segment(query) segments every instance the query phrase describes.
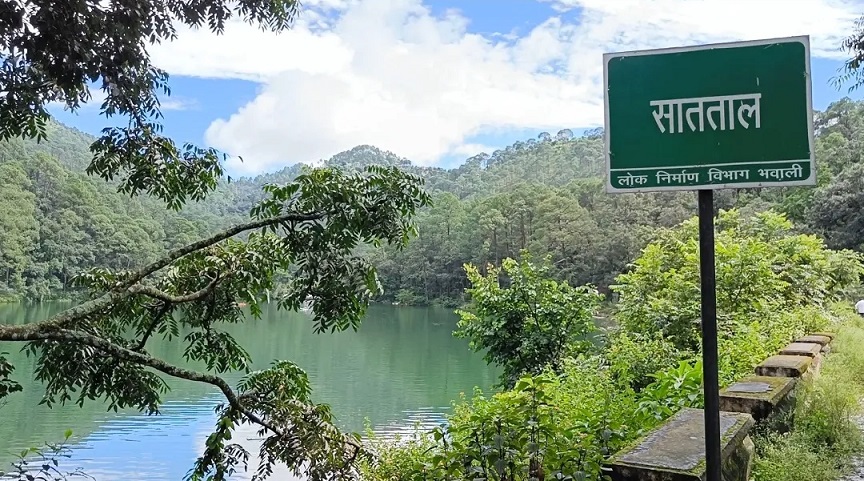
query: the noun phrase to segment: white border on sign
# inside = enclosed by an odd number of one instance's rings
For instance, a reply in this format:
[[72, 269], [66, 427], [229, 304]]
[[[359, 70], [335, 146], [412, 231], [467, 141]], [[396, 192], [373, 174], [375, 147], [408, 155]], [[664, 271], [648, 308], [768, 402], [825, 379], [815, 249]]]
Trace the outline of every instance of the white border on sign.
[[[800, 36], [698, 45], [698, 46], [677, 47], [610, 53], [603, 53], [603, 88], [604, 110], [604, 153], [606, 176], [605, 182], [607, 193], [635, 193], [673, 191], [713, 190], [732, 189], [780, 187], [801, 186], [811, 186], [816, 184], [816, 170], [814, 142], [811, 63], [809, 35]], [[766, 183], [756, 182], [729, 184], [715, 184], [692, 186], [680, 186], [654, 187], [643, 189], [619, 189], [612, 186], [611, 179], [610, 139], [608, 89], [608, 62], [614, 58], [650, 55], [680, 53], [703, 50], [723, 48], [732, 48], [795, 42], [803, 44], [805, 49], [806, 103], [808, 128], [809, 160], [811, 166], [809, 179], [777, 183]], [[805, 162], [805, 159], [784, 161], [782, 162]], [[671, 165], [655, 168], [673, 168]]]

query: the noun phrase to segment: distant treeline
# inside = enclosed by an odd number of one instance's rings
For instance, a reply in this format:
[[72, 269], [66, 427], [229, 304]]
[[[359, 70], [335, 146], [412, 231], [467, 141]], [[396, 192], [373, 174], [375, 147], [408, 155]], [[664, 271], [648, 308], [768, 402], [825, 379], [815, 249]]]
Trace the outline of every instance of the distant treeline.
[[[602, 131], [590, 131], [580, 138], [565, 129], [467, 159], [460, 167], [450, 170], [418, 167], [392, 153], [363, 145], [328, 159], [324, 165], [354, 170], [372, 164], [396, 165], [423, 176], [436, 203], [418, 216], [420, 236], [401, 251], [369, 248], [366, 253], [378, 267], [386, 292], [384, 300], [407, 304], [460, 303], [466, 283], [463, 264], [493, 265], [526, 249], [536, 256], [552, 256], [554, 275], [573, 284], [595, 284], [603, 291], [660, 229], [675, 225], [696, 213], [693, 193], [606, 195], [603, 190], [603, 156]], [[226, 182], [206, 200], [175, 212], [146, 197], [129, 198], [116, 192], [115, 186], [84, 174], [93, 137], [54, 123], [47, 142], [13, 141], [0, 144], [0, 298], [44, 299], [70, 296], [69, 278], [87, 267], [127, 268], [147, 261], [165, 249], [183, 244], [246, 218], [265, 183], [287, 183], [307, 167], [299, 164], [274, 173]], [[830, 247], [861, 250], [864, 243], [864, 164], [861, 156], [864, 137], [864, 103], [843, 99], [816, 115], [816, 153], [819, 187], [718, 192], [718, 208], [739, 207], [743, 212], [773, 209], [783, 212], [805, 230], [825, 236]]]

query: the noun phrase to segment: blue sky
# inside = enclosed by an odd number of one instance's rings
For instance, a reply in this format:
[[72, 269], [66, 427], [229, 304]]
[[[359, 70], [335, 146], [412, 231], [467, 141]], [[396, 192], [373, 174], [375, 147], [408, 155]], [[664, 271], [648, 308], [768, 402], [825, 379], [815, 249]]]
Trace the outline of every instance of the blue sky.
[[[297, 162], [315, 162], [359, 144], [373, 144], [424, 165], [455, 166], [471, 155], [566, 127], [576, 131], [602, 124], [602, 52], [618, 51], [808, 34], [811, 38], [814, 108], [821, 109], [847, 94], [828, 84], [844, 59], [837, 47], [857, 16], [864, 14], [863, 0], [516, 0], [308, 0], [294, 30], [276, 36], [239, 23], [229, 25], [224, 36], [183, 29], [177, 41], [151, 48], [152, 60], [171, 74], [172, 97], [164, 99], [166, 132], [179, 141], [211, 146], [237, 157], [227, 163], [231, 175], [249, 175], [276, 170]], [[56, 111], [58, 120], [95, 134], [108, 123], [92, 105], [74, 114]]]

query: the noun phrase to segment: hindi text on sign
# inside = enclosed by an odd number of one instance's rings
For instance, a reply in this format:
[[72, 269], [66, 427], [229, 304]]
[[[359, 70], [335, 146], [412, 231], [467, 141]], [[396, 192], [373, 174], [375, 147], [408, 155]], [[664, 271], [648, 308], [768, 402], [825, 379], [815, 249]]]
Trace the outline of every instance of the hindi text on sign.
[[726, 171], [715, 168], [713, 168], [708, 171], [709, 182], [728, 180], [749, 180], [749, 172], [746, 170], [736, 170]]
[[758, 174], [764, 179], [770, 179], [772, 178], [776, 180], [795, 179], [802, 177], [802, 169], [801, 165], [796, 163], [789, 168], [767, 169], [768, 168], [759, 169]]
[[613, 172], [613, 182], [617, 188], [638, 191], [642, 191], [656, 187], [685, 187], [699, 184], [712, 185], [732, 185], [744, 183], [751, 183], [755, 185], [766, 185], [806, 179], [810, 174], [808, 165], [796, 162], [785, 162], [770, 166], [760, 163], [742, 164], [723, 166], [676, 168], [668, 168], [642, 169], [636, 172], [623, 170]]
[[635, 176], [628, 172], [626, 176], [622, 176], [618, 178], [618, 184], [624, 186], [643, 185], [648, 182], [648, 177], [645, 175], [637, 175]]
[[678, 184], [695, 183], [699, 181], [699, 173], [688, 173], [683, 169], [680, 173], [670, 174], [664, 171], [658, 171], [656, 174], [656, 180], [658, 184]]
[[[658, 100], [649, 101], [650, 107], [656, 107], [652, 114], [661, 133], [675, 133], [683, 133], [685, 120], [690, 131], [697, 132], [704, 132], [706, 120], [712, 130], [734, 130], [737, 122], [743, 129], [749, 129], [752, 122], [755, 129], [761, 128], [760, 100], [761, 96], [760, 92], [751, 94]], [[668, 120], [668, 126], [663, 124], [663, 119]]]

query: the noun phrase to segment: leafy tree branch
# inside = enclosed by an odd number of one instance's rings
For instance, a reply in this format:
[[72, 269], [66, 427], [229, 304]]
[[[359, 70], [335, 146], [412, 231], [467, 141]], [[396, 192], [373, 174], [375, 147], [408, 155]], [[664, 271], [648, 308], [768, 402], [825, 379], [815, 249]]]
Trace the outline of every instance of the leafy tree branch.
[[49, 103], [60, 103], [73, 112], [92, 99], [91, 87], [99, 88], [106, 96], [99, 109], [105, 117], [118, 116], [127, 120], [126, 126], [108, 127], [91, 146], [93, 157], [86, 171], [107, 180], [120, 179], [118, 190], [129, 195], [144, 193], [161, 198], [170, 208], [179, 209], [188, 199], [201, 200], [214, 189], [224, 173], [222, 166], [223, 155], [214, 149], [197, 147], [190, 144], [177, 145], [173, 140], [162, 135], [160, 95], [170, 95], [167, 73], [151, 64], [148, 46], [176, 39], [178, 26], [205, 28], [216, 34], [222, 34], [227, 23], [235, 18], [269, 31], [280, 32], [289, 29], [300, 10], [299, 2], [292, 0], [253, 0], [238, 2], [226, 0], [182, 1], [156, 0], [129, 0], [105, 2], [58, 2], [51, 0], [29, 0], [25, 2], [4, 2], [0, 31], [0, 88], [4, 95], [0, 107], [0, 141], [18, 137], [46, 138]]
[[[136, 407], [149, 413], [158, 413], [162, 395], [169, 389], [160, 374], [212, 385], [220, 390], [226, 400], [216, 432], [208, 439], [207, 448], [190, 473], [190, 479], [221, 479], [247, 463], [248, 455], [241, 447], [226, 442], [239, 424], [257, 425], [263, 440], [257, 477], [268, 476], [274, 463], [281, 463], [311, 479], [351, 479], [352, 465], [360, 454], [360, 444], [334, 427], [329, 409], [313, 402], [306, 374], [289, 361], [277, 361], [267, 370], [250, 372], [250, 355], [220, 326], [249, 321], [238, 305], [247, 303], [254, 318], [261, 315], [260, 303], [273, 298], [282, 309], [296, 309], [310, 297], [314, 300], [313, 327], [318, 332], [357, 328], [370, 299], [381, 292], [374, 267], [353, 252], [363, 244], [403, 245], [416, 232], [412, 220], [417, 210], [431, 201], [422, 188], [422, 179], [394, 168], [372, 167], [355, 175], [327, 169], [311, 170], [287, 185], [268, 185], [265, 190], [269, 196], [252, 209], [253, 220], [171, 251], [140, 268], [128, 271], [90, 270], [73, 281], [88, 290], [93, 299], [40, 322], [0, 325], [0, 340], [25, 342], [27, 351], [36, 358], [36, 377], [46, 385], [45, 403], [85, 402], [97, 398], [107, 398], [110, 408]], [[182, 368], [147, 353], [146, 344], [153, 336], [184, 344], [183, 358], [206, 365], [204, 373]], [[236, 389], [219, 375], [233, 370], [247, 373]]]
[[[314, 221], [325, 217], [326, 212], [307, 214], [287, 214], [241, 224], [225, 230], [210, 237], [171, 251], [159, 259], [139, 269], [124, 275], [111, 290], [96, 298], [63, 311], [38, 323], [40, 329], [59, 328], [96, 313], [108, 306], [136, 294], [145, 294], [170, 303], [179, 303], [200, 299], [206, 294], [207, 288], [186, 295], [175, 297], [151, 287], [138, 284], [141, 280], [187, 255], [201, 250], [245, 232], [256, 229], [296, 222]], [[0, 326], [0, 340], [14, 341], [15, 332], [33, 327], [28, 325], [17, 326], [7, 322]]]
[[153, 287], [140, 284], [134, 285], [127, 290], [133, 294], [143, 294], [170, 304], [177, 304], [194, 301], [201, 299], [213, 291], [217, 284], [221, 280], [218, 275], [205, 287], [195, 292], [178, 296], [173, 296], [158, 289]]

